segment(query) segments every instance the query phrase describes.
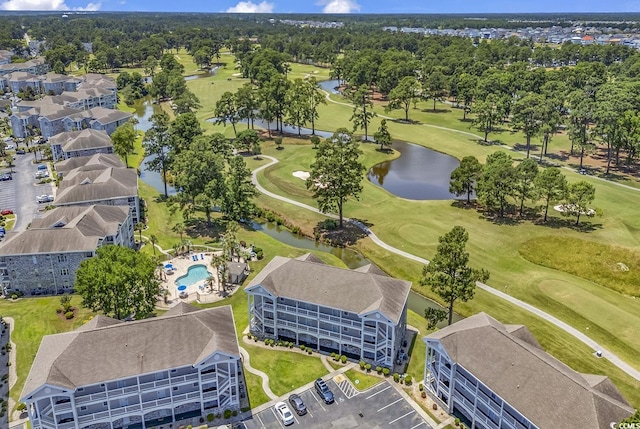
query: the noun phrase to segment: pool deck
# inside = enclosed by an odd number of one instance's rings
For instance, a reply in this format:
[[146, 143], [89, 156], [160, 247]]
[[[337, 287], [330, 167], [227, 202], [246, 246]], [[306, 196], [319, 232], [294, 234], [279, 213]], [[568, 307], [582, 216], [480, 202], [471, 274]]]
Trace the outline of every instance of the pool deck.
[[[170, 259], [163, 264], [173, 264], [173, 269], [170, 273], [163, 269], [162, 274], [162, 286], [169, 291], [167, 298], [170, 302], [169, 304], [159, 303], [161, 307], [170, 307], [181, 301], [186, 302], [192, 302], [197, 300], [197, 291], [204, 295], [208, 288], [205, 281], [200, 281], [191, 285], [187, 285], [188, 298], [182, 299], [179, 298], [178, 284], [176, 282], [178, 278], [187, 274], [190, 267], [197, 265], [204, 265], [212, 274], [215, 279], [213, 286], [213, 293], [215, 295], [219, 287], [217, 276], [216, 269], [211, 266], [213, 252], [191, 252], [191, 253]], [[191, 258], [197, 256], [197, 261]]]

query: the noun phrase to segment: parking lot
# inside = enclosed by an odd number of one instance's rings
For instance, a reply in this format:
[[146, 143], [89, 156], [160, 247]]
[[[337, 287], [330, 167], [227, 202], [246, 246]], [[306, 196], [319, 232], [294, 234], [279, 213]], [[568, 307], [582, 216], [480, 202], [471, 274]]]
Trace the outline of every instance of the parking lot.
[[[389, 381], [385, 381], [364, 392], [358, 393], [348, 381], [338, 379], [340, 388], [333, 379], [327, 382], [335, 397], [335, 403], [327, 405], [320, 398], [313, 388], [307, 390], [299, 394], [308, 409], [307, 415], [299, 416], [294, 413], [295, 423], [291, 427], [299, 425], [309, 428], [317, 429], [324, 428], [346, 429], [357, 428], [388, 428], [417, 429], [433, 429], [420, 416], [408, 402], [390, 385]], [[284, 427], [276, 415], [272, 407], [253, 415], [250, 420], [245, 420], [245, 424], [248, 429], [276, 429]], [[290, 404], [285, 399], [286, 404], [291, 408]]]
[[[26, 154], [22, 155], [16, 155], [14, 165], [11, 170], [13, 171], [12, 180], [0, 181], [0, 210], [5, 209], [12, 209], [17, 216], [17, 220], [14, 230], [24, 230], [27, 226], [39, 213], [39, 209], [43, 209], [45, 205], [39, 205], [36, 200], [37, 195], [48, 195], [53, 194], [53, 187], [51, 183], [43, 184], [39, 184], [34, 175], [38, 171], [36, 166], [33, 162], [34, 158], [33, 154]], [[3, 168], [0, 173], [10, 173], [10, 168]]]

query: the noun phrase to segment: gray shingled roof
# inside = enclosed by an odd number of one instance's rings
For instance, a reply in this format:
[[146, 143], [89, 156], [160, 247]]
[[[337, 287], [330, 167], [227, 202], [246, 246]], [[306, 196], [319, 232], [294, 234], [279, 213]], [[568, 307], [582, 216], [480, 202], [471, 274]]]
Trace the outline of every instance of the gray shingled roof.
[[122, 120], [126, 120], [134, 116], [130, 113], [114, 109], [109, 109], [101, 107], [94, 107], [96, 108], [89, 109], [92, 119], [104, 125], [114, 122]]
[[411, 288], [410, 282], [376, 274], [358, 272], [317, 263], [276, 256], [267, 265], [251, 282], [244, 290], [250, 289], [260, 285], [277, 296], [323, 305], [360, 314], [367, 313], [378, 310], [392, 321], [397, 323], [401, 316]]
[[75, 169], [80, 169], [77, 171], [103, 170], [109, 168], [125, 168], [125, 164], [121, 160], [119, 156], [115, 154], [106, 154], [100, 153], [89, 156], [74, 157], [69, 159], [57, 162], [55, 165], [56, 170], [66, 175], [71, 171]]
[[110, 168], [102, 170], [94, 170], [86, 171], [82, 169], [71, 170], [60, 183], [54, 205], [67, 205], [81, 202], [102, 201], [116, 198], [131, 197], [137, 196], [137, 181], [138, 177], [135, 169]]
[[108, 147], [112, 147], [113, 145], [111, 139], [105, 131], [89, 129], [85, 129], [80, 131], [71, 131], [61, 133], [50, 138], [49, 141], [52, 145], [60, 145], [65, 152]]
[[48, 212], [41, 218], [37, 218], [32, 221], [30, 228], [24, 231], [9, 235], [0, 246], [0, 255], [39, 254], [46, 254], [60, 252], [75, 252], [94, 251], [97, 247], [99, 240], [108, 235], [115, 235], [119, 227], [126, 219], [129, 214], [129, 208], [120, 206], [95, 206], [77, 206], [57, 208]]
[[44, 336], [21, 394], [23, 399], [45, 384], [73, 390], [78, 387], [183, 366], [196, 364], [217, 351], [239, 357], [239, 351], [232, 311], [230, 305], [172, 315], [168, 313], [160, 317], [102, 326], [91, 329], [79, 329], [71, 332]]
[[613, 385], [595, 376], [585, 376], [573, 370], [545, 352], [537, 345], [525, 340], [522, 327], [506, 326], [484, 313], [480, 313], [428, 335], [425, 339], [436, 339], [440, 341], [450, 358], [472, 373], [486, 385], [540, 428], [567, 428], [598, 429], [608, 427], [611, 422], [617, 422], [633, 414], [633, 410]]

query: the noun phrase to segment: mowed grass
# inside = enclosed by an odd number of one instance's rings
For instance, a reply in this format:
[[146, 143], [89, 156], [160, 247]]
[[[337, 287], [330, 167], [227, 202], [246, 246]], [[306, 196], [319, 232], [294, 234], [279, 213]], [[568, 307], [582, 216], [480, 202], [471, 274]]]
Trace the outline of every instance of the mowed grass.
[[618, 292], [635, 297], [640, 296], [640, 253], [632, 249], [600, 243], [595, 243], [575, 238], [551, 236], [535, 237], [520, 246], [520, 254], [526, 259], [534, 263], [547, 267], [570, 273], [594, 282]]
[[[364, 391], [382, 382], [383, 382], [383, 378], [368, 374], [358, 369], [350, 369], [343, 374], [349, 379], [356, 389], [360, 391]], [[375, 372], [375, 367], [371, 369]]]
[[69, 321], [55, 312], [60, 305], [59, 297], [48, 297], [11, 300], [0, 300], [0, 316], [14, 318], [15, 324], [11, 340], [16, 344], [17, 360], [17, 372], [18, 380], [10, 392], [11, 398], [18, 402], [25, 381], [42, 340], [43, 336], [70, 331], [84, 324], [94, 314], [89, 310], [81, 307], [81, 298], [74, 295], [70, 304], [78, 309], [75, 317]]
[[312, 355], [307, 355], [300, 353], [266, 349], [261, 347], [244, 344], [243, 346], [250, 354], [252, 366], [267, 373], [270, 377], [269, 386], [275, 394], [281, 396], [292, 390], [327, 374], [327, 371], [316, 353]]

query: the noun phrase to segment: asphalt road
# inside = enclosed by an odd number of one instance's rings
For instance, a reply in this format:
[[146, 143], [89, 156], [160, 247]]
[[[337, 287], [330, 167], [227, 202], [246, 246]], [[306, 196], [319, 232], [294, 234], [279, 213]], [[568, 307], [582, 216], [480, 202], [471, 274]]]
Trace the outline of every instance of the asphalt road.
[[[13, 180], [0, 182], [0, 210], [7, 209], [13, 210], [17, 218], [13, 231], [23, 231], [39, 213], [39, 209], [43, 209], [46, 204], [38, 204], [35, 198], [39, 195], [47, 194], [48, 195], [53, 194], [53, 183], [41, 184], [34, 177], [37, 168], [34, 162], [34, 156], [30, 153], [22, 155], [15, 155], [15, 164], [12, 168], [13, 174], [12, 173]], [[3, 168], [1, 173], [10, 172], [10, 168]]]

